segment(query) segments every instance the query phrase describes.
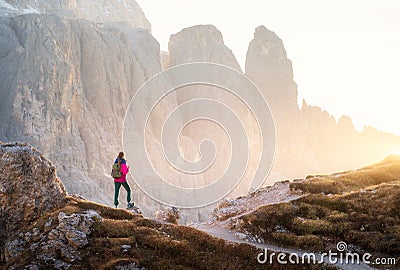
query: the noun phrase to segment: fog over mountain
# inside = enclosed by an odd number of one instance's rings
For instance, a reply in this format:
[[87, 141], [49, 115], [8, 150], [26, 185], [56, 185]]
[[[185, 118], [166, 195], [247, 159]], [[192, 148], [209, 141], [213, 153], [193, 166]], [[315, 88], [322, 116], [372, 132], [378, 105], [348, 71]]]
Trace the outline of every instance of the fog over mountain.
[[[185, 63], [204, 61], [225, 65], [242, 72], [231, 50], [224, 44], [223, 35], [212, 25], [200, 25], [187, 28], [171, 36], [168, 52], [161, 54], [159, 44], [151, 35], [151, 25], [136, 2], [132, 0], [94, 2], [90, 1], [0, 1], [0, 141], [28, 141], [55, 162], [58, 174], [68, 193], [78, 193], [92, 200], [112, 204], [113, 184], [109, 175], [111, 163], [120, 149], [124, 116], [130, 100], [141, 85], [147, 80], [164, 69]], [[310, 106], [304, 101], [300, 109], [297, 104], [297, 86], [293, 79], [293, 69], [281, 39], [265, 26], [256, 27], [254, 38], [250, 43], [244, 72], [259, 88], [268, 102], [275, 121], [277, 137], [277, 152], [274, 166], [268, 179], [267, 184], [288, 178], [300, 178], [309, 173], [326, 173], [354, 168], [380, 160], [400, 144], [400, 138], [368, 128], [361, 133], [356, 131], [350, 118], [345, 116], [338, 121], [321, 108]], [[160, 206], [148, 198], [135, 187], [134, 197], [146, 214], [150, 215]], [[160, 118], [166, 116], [170, 110], [191, 97], [178, 92], [167, 100], [159, 114]], [[209, 93], [209, 89], [200, 87], [194, 96], [205, 94], [213, 96], [241, 110], [240, 104], [225, 93]], [[186, 146], [192, 146], [198, 133], [209, 127], [205, 124], [191, 127], [184, 132]], [[249, 190], [245, 182], [234, 191], [235, 195], [245, 195]], [[192, 219], [202, 219], [208, 214], [206, 210], [201, 212], [188, 212]], [[148, 136], [153, 137], [158, 132], [155, 127]], [[250, 159], [249, 168], [256, 167], [255, 163]], [[204, 178], [203, 183], [207, 184], [212, 180]], [[248, 134], [256, 142], [256, 135]]]
[[135, 1], [117, 0], [100, 1], [74, 0], [43, 1], [31, 0], [0, 0], [0, 9], [2, 9], [2, 14], [7, 15], [16, 15], [28, 13], [55, 13], [70, 19], [82, 19], [92, 21], [96, 23], [113, 22], [124, 22], [133, 27], [146, 29], [151, 31], [151, 25], [145, 16], [141, 8]]

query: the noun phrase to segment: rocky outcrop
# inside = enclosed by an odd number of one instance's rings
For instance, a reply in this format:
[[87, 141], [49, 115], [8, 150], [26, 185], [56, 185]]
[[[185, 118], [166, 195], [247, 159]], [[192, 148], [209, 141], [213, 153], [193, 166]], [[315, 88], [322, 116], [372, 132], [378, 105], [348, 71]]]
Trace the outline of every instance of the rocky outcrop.
[[166, 222], [174, 224], [178, 224], [178, 221], [180, 217], [180, 214], [178, 209], [174, 207], [168, 207], [161, 211], [157, 211], [155, 214], [156, 219]]
[[7, 15], [19, 15], [29, 13], [52, 13], [60, 15], [66, 18], [75, 19], [84, 19], [98, 23], [111, 22], [123, 22], [135, 28], [144, 28], [151, 32], [151, 25], [145, 16], [140, 6], [133, 0], [120, 0], [98, 1], [76, 0], [72, 1], [66, 0], [53, 1], [35, 0], [0, 0], [0, 14]]
[[[32, 254], [34, 258], [31, 262], [28, 269], [39, 269], [45, 265], [57, 269], [68, 269], [74, 261], [81, 260], [81, 256], [79, 250], [88, 244], [88, 236], [91, 232], [91, 226], [97, 221], [102, 219], [96, 211], [88, 210], [83, 213], [74, 213], [69, 215], [61, 211], [55, 220], [51, 213], [65, 206], [67, 202], [66, 193], [63, 185], [57, 176], [54, 165], [33, 147], [25, 143], [0, 143], [0, 233], [1, 263], [16, 260], [28, 252]], [[40, 225], [36, 221], [47, 216], [46, 224]]]
[[54, 269], [68, 269], [77, 261], [82, 260], [81, 249], [88, 245], [88, 238], [91, 233], [91, 228], [94, 222], [102, 219], [97, 212], [91, 210], [84, 213], [76, 213], [69, 215], [63, 212], [58, 213], [58, 219], [54, 220], [50, 217], [43, 228], [34, 227], [26, 232], [21, 232], [6, 244], [6, 259], [16, 260], [24, 252], [28, 251], [33, 255], [30, 264], [26, 267], [29, 269], [41, 269], [41, 267], [50, 267]]
[[7, 225], [7, 234], [11, 233], [23, 225], [28, 223], [54, 208], [59, 207], [65, 200], [66, 193], [63, 185], [57, 176], [54, 165], [51, 162], [32, 147], [24, 143], [0, 143], [0, 203], [2, 207], [2, 216], [5, 220]]
[[65, 201], [66, 192], [63, 185], [56, 175], [55, 168], [51, 162], [32, 147], [24, 143], [0, 143], [0, 203], [1, 207], [0, 214], [0, 230], [1, 240], [0, 244], [2, 252], [2, 259], [6, 259], [12, 253], [13, 249], [9, 250], [8, 255], [6, 247], [14, 246], [6, 240], [12, 238], [18, 229], [29, 224], [36, 219], [55, 208], [60, 207]]

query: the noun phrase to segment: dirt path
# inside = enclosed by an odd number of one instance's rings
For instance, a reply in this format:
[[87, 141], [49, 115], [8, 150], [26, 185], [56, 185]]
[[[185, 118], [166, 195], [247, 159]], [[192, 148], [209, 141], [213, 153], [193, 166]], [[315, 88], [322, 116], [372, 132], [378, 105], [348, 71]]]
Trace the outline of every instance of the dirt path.
[[255, 210], [261, 206], [279, 203], [286, 202], [297, 199], [305, 195], [300, 192], [295, 192], [291, 191], [289, 187], [290, 183], [288, 182], [276, 182], [273, 186], [260, 189], [255, 192], [245, 196], [240, 197], [234, 200], [225, 200], [214, 212], [210, 220], [211, 223], [218, 223], [222, 220], [223, 221], [231, 217], [239, 217], [247, 214]]
[[[229, 229], [231, 224], [241, 216], [249, 213], [261, 206], [283, 202], [287, 202], [301, 197], [303, 194], [290, 191], [289, 184], [288, 182], [280, 182], [271, 187], [264, 188], [252, 194], [233, 200], [228, 200], [222, 203], [214, 212], [208, 222], [199, 224], [190, 225], [215, 237], [231, 242], [248, 244], [256, 247], [260, 249], [260, 252], [266, 249], [277, 253], [282, 252], [290, 254], [295, 254], [301, 259], [302, 255], [310, 254], [311, 252], [295, 249], [286, 248], [266, 243], [265, 243], [260, 239], [251, 239], [246, 235]], [[341, 269], [348, 270], [363, 270], [374, 269], [363, 263], [357, 264], [343, 264], [330, 262], [328, 257], [322, 257], [325, 264], [333, 264]], [[312, 252], [318, 262], [321, 261], [321, 254]]]
[[[230, 230], [226, 228], [214, 226], [206, 224], [198, 224], [192, 226], [211, 235], [218, 238], [223, 239], [229, 242], [239, 243], [243, 243], [251, 245], [260, 249], [260, 252], [266, 249], [273, 252], [277, 253], [281, 252], [289, 254], [296, 254], [301, 261], [302, 256], [306, 254], [310, 254], [311, 252], [294, 249], [282, 247], [266, 243], [258, 242], [245, 240], [245, 235]], [[335, 263], [335, 265], [341, 269], [348, 270], [363, 270], [374, 269], [363, 263], [357, 264], [345, 264]], [[312, 252], [315, 256], [317, 262], [321, 262], [321, 254], [319, 253]], [[324, 263], [329, 264], [334, 264], [330, 262], [328, 257], [323, 257]]]

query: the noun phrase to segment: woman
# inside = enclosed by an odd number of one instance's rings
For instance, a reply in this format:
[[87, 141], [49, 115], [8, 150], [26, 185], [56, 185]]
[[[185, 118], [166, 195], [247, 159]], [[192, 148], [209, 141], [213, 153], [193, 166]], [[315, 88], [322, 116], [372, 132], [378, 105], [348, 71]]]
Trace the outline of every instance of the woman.
[[114, 163], [120, 165], [120, 169], [122, 176], [118, 178], [114, 178], [115, 189], [114, 202], [115, 207], [117, 208], [119, 204], [119, 192], [121, 185], [124, 187], [127, 192], [127, 203], [128, 201], [127, 207], [131, 209], [134, 205], [134, 204], [131, 200], [131, 189], [128, 183], [127, 182], [126, 176], [129, 171], [129, 166], [127, 166], [126, 161], [124, 158], [124, 152], [120, 152]]

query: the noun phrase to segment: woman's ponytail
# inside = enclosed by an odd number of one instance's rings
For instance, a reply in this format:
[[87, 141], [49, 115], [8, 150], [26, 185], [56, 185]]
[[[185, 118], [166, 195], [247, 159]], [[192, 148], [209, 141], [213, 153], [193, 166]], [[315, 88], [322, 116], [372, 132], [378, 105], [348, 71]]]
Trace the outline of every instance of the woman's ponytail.
[[122, 160], [124, 157], [124, 152], [119, 152], [118, 157], [118, 165], [120, 165]]

